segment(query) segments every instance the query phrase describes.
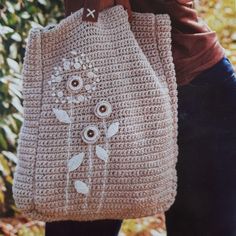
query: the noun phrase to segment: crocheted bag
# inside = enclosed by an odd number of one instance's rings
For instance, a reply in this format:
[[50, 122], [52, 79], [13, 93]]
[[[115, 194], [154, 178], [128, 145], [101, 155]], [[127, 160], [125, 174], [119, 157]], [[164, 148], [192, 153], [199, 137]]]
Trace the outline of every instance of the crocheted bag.
[[45, 221], [71, 220], [88, 221], [86, 220], [137, 218], [166, 212], [175, 200], [177, 183], [176, 164], [178, 151], [177, 142], [177, 87], [171, 49], [170, 19], [168, 15], [146, 14], [132, 12], [133, 21], [129, 23], [127, 13], [120, 4], [101, 12], [96, 23], [82, 21], [83, 9], [77, 11], [53, 26], [33, 28], [30, 32], [23, 67], [23, 89], [24, 121], [20, 133], [17, 153], [19, 161], [16, 167], [13, 185], [13, 194], [17, 207], [29, 217]]

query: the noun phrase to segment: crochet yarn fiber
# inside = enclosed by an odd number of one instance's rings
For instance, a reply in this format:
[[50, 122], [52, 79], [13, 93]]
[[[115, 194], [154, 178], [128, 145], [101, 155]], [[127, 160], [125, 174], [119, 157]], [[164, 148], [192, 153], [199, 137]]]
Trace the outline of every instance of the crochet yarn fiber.
[[84, 221], [102, 219], [114, 219], [135, 218], [153, 215], [168, 210], [175, 200], [177, 183], [176, 164], [178, 151], [177, 142], [177, 87], [171, 49], [170, 16], [138, 13], [133, 12], [133, 20], [130, 26], [127, 13], [120, 4], [101, 12], [96, 23], [82, 21], [83, 8], [53, 26], [34, 28], [30, 32], [23, 68], [23, 89], [24, 121], [21, 129], [17, 151], [18, 160], [13, 185], [13, 194], [17, 207], [28, 216], [43, 221], [75, 220]]

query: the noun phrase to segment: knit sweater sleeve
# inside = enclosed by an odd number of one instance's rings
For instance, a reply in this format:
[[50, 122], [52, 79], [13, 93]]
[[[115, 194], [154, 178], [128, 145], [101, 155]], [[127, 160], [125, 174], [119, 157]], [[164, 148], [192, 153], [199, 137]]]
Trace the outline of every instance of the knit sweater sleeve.
[[177, 81], [180, 86], [188, 83], [203, 71], [209, 68], [218, 62], [225, 54], [224, 48], [220, 44], [216, 32], [211, 29], [199, 16], [196, 8], [195, 8], [192, 0], [147, 0], [143, 1], [139, 0], [130, 0], [132, 9], [131, 10], [144, 13], [151, 12], [155, 14], [167, 14], [171, 17], [172, 31], [172, 45], [173, 57], [176, 71]]
[[177, 0], [173, 1], [166, 1], [165, 6], [165, 11], [171, 16], [172, 22], [173, 55], [176, 68], [177, 78], [178, 84], [183, 85], [188, 83], [198, 75], [205, 70], [211, 67], [217, 63], [225, 54], [224, 48], [221, 45], [218, 39], [216, 32], [211, 29], [204, 20], [200, 18], [196, 10], [193, 5], [193, 1], [187, 0]]

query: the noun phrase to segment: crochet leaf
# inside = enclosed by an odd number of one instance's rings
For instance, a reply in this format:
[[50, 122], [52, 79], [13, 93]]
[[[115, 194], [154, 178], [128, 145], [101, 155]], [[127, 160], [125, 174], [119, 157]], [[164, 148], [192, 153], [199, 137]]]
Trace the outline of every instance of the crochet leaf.
[[60, 122], [65, 123], [71, 123], [71, 120], [69, 116], [66, 111], [57, 109], [55, 108], [53, 108], [53, 111], [56, 116], [56, 117]]
[[76, 170], [82, 163], [84, 158], [84, 153], [79, 153], [79, 154], [74, 156], [69, 160], [68, 164], [68, 168], [69, 172]]
[[84, 194], [88, 194], [89, 190], [89, 189], [86, 183], [83, 182], [79, 180], [76, 180], [74, 184], [75, 187], [77, 192], [80, 193]]
[[98, 145], [96, 145], [96, 154], [98, 158], [106, 162], [108, 159], [108, 155], [107, 151]]
[[113, 136], [118, 132], [119, 128], [119, 122], [114, 122], [116, 123], [112, 123], [109, 127], [107, 131], [106, 136], [107, 138], [111, 138]]

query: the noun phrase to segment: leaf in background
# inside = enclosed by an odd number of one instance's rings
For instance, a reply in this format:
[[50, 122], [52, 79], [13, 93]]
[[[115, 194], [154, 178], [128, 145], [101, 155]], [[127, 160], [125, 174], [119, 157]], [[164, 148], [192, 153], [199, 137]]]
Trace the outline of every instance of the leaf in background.
[[1, 154], [0, 155], [0, 165], [2, 166], [2, 170], [5, 177], [6, 176], [10, 175], [11, 171], [10, 166], [9, 168], [8, 162], [5, 157]]
[[1, 26], [0, 24], [0, 35], [2, 35], [2, 36], [6, 34], [14, 32], [15, 31], [11, 28], [7, 26]]
[[32, 28], [37, 27], [42, 27], [39, 23], [32, 21], [30, 21], [30, 24]]
[[25, 11], [21, 13], [21, 18], [24, 19], [29, 19], [31, 17], [29, 13], [26, 11]]
[[14, 41], [19, 42], [22, 40], [22, 39], [19, 33], [15, 32], [15, 33], [11, 35], [11, 37]]
[[44, 16], [40, 11], [37, 15], [37, 17], [38, 21], [36, 22], [38, 22], [42, 25], [45, 24], [45, 20]]
[[[9, 83], [9, 93], [12, 94], [10, 95], [15, 97], [16, 95], [18, 98], [22, 98], [22, 91], [21, 93], [22, 89], [22, 86], [15, 83]], [[15, 79], [16, 82], [18, 79]]]
[[8, 12], [13, 13], [11, 14], [15, 13], [15, 10], [13, 4], [9, 1], [5, 1], [5, 2]]
[[17, 57], [18, 52], [17, 49], [17, 43], [15, 43], [11, 44], [11, 46], [9, 48], [10, 54], [9, 55], [12, 59], [16, 59]]
[[39, 3], [46, 6], [47, 5], [47, 1], [45, 0], [38, 0]]
[[17, 136], [16, 134], [12, 132], [12, 130], [8, 127], [10, 126], [5, 125], [1, 125], [1, 126], [5, 133], [6, 138], [8, 142], [12, 147], [13, 145], [14, 147]]
[[18, 97], [16, 97], [16, 96], [12, 98], [12, 102], [11, 103], [16, 109], [19, 113], [23, 114], [23, 108], [21, 103]]
[[2, 134], [0, 129], [0, 146], [2, 149], [7, 150], [8, 149], [8, 145], [6, 140], [3, 134], [3, 132]]
[[7, 62], [10, 68], [14, 71], [18, 73], [20, 73], [20, 67], [18, 63], [14, 60], [10, 58], [7, 58]]
[[14, 117], [14, 118], [22, 123], [23, 123], [23, 119], [24, 120], [22, 115], [15, 113], [11, 115]]
[[16, 119], [13, 119], [15, 118], [11, 115], [8, 115], [6, 118], [8, 125], [12, 130], [14, 133], [18, 133], [19, 130]]
[[11, 152], [7, 151], [2, 151], [2, 154], [5, 156], [11, 161], [16, 164], [17, 164], [17, 160], [18, 160], [15, 154]]

